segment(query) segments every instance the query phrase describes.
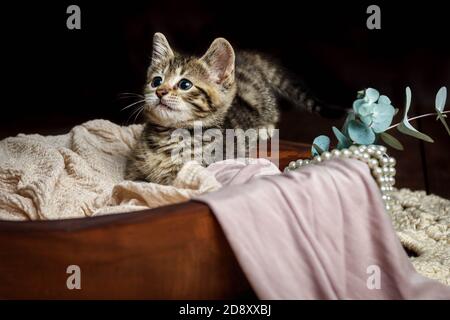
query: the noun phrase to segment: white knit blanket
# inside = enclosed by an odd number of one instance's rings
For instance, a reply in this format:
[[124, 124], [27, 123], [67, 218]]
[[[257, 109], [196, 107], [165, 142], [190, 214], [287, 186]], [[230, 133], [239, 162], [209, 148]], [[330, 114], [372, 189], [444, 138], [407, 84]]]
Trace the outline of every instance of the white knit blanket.
[[94, 120], [75, 127], [67, 134], [55, 136], [27, 135], [22, 134], [0, 141], [0, 220], [40, 220], [84, 217], [110, 213], [133, 211], [189, 200], [193, 196], [219, 189], [220, 185], [212, 174], [196, 163], [190, 162], [183, 167], [172, 186], [165, 186], [151, 183], [124, 181], [126, 157], [142, 130], [142, 125], [134, 125], [122, 127], [105, 120]]
[[418, 272], [430, 278], [438, 280], [443, 283], [450, 285], [450, 201], [434, 195], [427, 195], [425, 191], [412, 191], [408, 189], [402, 189], [394, 192], [395, 203], [390, 213], [391, 219], [403, 246], [415, 254], [411, 257], [411, 261]]

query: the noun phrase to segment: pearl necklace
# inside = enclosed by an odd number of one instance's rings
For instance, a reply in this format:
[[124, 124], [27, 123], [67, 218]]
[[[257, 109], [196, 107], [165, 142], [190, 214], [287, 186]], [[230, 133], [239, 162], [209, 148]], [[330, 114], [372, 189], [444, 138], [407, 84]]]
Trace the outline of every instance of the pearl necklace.
[[386, 210], [390, 210], [392, 206], [392, 199], [391, 195], [394, 190], [395, 179], [396, 171], [395, 166], [397, 161], [392, 157], [388, 156], [386, 152], [386, 147], [379, 145], [371, 145], [367, 146], [363, 145], [358, 146], [353, 145], [346, 149], [341, 150], [335, 149], [330, 152], [326, 151], [321, 154], [310, 159], [300, 159], [296, 161], [291, 161], [288, 166], [284, 170], [284, 172], [293, 171], [298, 169], [303, 166], [313, 164], [317, 164], [324, 161], [339, 158], [353, 158], [365, 162], [371, 170], [371, 172], [379, 187], [385, 204]]

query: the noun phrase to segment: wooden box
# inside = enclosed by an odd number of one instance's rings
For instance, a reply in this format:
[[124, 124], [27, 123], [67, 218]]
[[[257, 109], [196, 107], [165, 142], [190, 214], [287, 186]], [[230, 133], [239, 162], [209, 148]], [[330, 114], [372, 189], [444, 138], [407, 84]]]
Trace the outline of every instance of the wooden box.
[[[207, 205], [193, 201], [137, 212], [89, 218], [52, 221], [9, 222], [0, 220], [0, 299], [214, 299], [255, 298], [254, 293], [242, 272], [213, 214]], [[280, 168], [284, 168], [290, 161], [309, 155], [309, 146], [281, 141], [280, 146]], [[71, 265], [78, 265], [81, 271], [81, 289], [68, 289], [66, 282], [69, 276], [66, 269]]]

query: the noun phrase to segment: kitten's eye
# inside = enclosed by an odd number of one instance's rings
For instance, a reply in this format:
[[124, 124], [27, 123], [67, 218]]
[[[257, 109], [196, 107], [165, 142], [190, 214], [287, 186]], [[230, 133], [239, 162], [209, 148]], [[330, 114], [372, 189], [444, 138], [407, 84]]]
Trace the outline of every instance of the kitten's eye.
[[162, 77], [158, 76], [157, 76], [153, 78], [151, 82], [151, 86], [154, 88], [155, 88], [161, 85], [162, 83]]
[[178, 87], [183, 90], [188, 90], [193, 86], [192, 82], [186, 79], [181, 79], [178, 84]]

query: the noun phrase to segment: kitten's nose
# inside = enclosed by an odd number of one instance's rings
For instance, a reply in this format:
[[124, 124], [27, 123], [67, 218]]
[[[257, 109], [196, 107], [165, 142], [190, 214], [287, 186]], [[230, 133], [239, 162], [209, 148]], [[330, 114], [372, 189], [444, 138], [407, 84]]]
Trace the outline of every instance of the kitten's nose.
[[164, 88], [158, 88], [156, 91], [156, 95], [160, 98], [164, 97], [163, 96], [168, 94], [169, 93], [168, 89]]

